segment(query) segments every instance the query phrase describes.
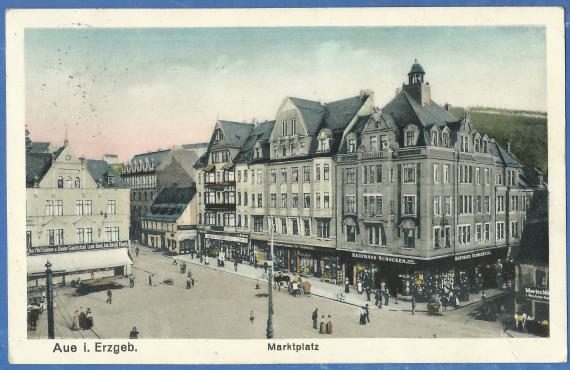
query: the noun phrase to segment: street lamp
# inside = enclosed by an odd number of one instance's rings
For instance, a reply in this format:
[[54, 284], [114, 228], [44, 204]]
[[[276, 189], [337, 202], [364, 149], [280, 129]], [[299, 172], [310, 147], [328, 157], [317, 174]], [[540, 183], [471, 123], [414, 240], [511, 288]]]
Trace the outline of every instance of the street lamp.
[[273, 272], [274, 266], [273, 259], [274, 243], [274, 239], [275, 219], [272, 219], [272, 224], [270, 232], [271, 237], [270, 246], [269, 262], [270, 266], [269, 272], [268, 285], [269, 292], [268, 297], [268, 315], [266, 335], [266, 339], [273, 339], [273, 324], [272, 320], [273, 308], [272, 298]]
[[54, 322], [53, 299], [53, 289], [51, 264], [48, 259], [45, 265], [46, 269], [46, 286], [48, 323], [48, 339], [55, 339], [54, 328]]

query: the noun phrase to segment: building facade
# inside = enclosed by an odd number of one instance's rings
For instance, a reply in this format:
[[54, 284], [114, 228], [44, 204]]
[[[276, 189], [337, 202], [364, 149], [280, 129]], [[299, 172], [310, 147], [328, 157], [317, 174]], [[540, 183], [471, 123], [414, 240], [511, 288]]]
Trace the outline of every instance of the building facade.
[[193, 252], [196, 250], [197, 201], [195, 185], [191, 187], [180, 187], [166, 188], [162, 189], [151, 206], [149, 211], [142, 218], [142, 244], [159, 249], [171, 254], [185, 254]]
[[26, 237], [28, 276], [29, 284], [37, 284], [44, 281], [46, 260], [51, 261], [56, 283], [80, 277], [84, 280], [101, 277], [126, 275], [130, 273], [131, 260], [128, 253], [130, 212], [129, 203], [130, 190], [125, 182], [111, 170], [107, 162], [100, 160], [89, 160], [74, 156], [66, 140], [63, 146], [54, 151], [40, 151], [26, 150]]
[[338, 249], [344, 252], [342, 267], [343, 273], [354, 284], [358, 281], [376, 287], [382, 283], [403, 294], [414, 294], [427, 299], [434, 289], [462, 287], [461, 293], [464, 298], [469, 290], [497, 285], [497, 276], [504, 273], [498, 266], [519, 242], [525, 218], [526, 208], [532, 193], [522, 179], [522, 166], [510, 151], [504, 149], [492, 139], [473, 129], [468, 112], [459, 119], [431, 100], [430, 84], [424, 80], [425, 72], [416, 62], [408, 75], [408, 82], [387, 105], [359, 121], [346, 135], [337, 158], [337, 193], [342, 195], [336, 198], [338, 238]]

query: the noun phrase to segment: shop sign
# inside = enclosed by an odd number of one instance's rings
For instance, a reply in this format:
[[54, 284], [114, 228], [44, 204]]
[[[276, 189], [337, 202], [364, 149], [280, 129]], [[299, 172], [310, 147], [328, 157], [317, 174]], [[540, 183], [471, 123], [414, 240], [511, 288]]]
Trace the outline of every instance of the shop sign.
[[455, 261], [459, 261], [464, 260], [481, 257], [487, 256], [492, 254], [490, 250], [486, 250], [488, 251], [475, 252], [462, 255], [459, 255], [455, 256]]
[[275, 243], [274, 245], [278, 247], [289, 248], [296, 248], [306, 250], [315, 251], [317, 248], [313, 246], [303, 245], [291, 245], [279, 243]]
[[77, 251], [92, 250], [114, 248], [122, 248], [130, 246], [128, 241], [116, 241], [114, 242], [107, 242], [93, 243], [79, 244], [65, 245], [53, 246], [31, 247], [27, 248], [27, 255], [46, 254], [51, 253], [72, 252]]
[[528, 287], [524, 287], [523, 290], [524, 295], [527, 299], [536, 300], [534, 301], [548, 302], [549, 300], [549, 290], [544, 288]]
[[415, 260], [407, 258], [387, 256], [381, 255], [369, 254], [352, 252], [352, 257], [354, 258], [363, 259], [375, 261], [386, 262], [390, 262], [404, 264], [412, 265], [417, 264]]
[[248, 239], [246, 238], [231, 236], [222, 235], [210, 234], [206, 234], [205, 237], [207, 239], [235, 242], [242, 243], [248, 243]]

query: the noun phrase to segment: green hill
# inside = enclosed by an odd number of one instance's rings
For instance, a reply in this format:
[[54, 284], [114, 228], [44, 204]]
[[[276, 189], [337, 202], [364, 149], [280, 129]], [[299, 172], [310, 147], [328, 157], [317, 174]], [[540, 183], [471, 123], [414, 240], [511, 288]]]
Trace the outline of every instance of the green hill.
[[[530, 167], [535, 167], [547, 174], [548, 167], [547, 138], [547, 118], [546, 113], [540, 112], [520, 111], [482, 107], [470, 108], [471, 120], [476, 130], [493, 138], [503, 147], [507, 149], [507, 142], [511, 142], [511, 150], [524, 165]], [[454, 107], [451, 112], [457, 117], [461, 117], [465, 108], [458, 107]]]

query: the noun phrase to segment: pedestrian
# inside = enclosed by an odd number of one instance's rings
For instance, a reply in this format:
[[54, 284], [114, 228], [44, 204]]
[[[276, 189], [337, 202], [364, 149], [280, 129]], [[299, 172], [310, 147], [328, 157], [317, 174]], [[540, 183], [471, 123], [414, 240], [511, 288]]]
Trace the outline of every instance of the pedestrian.
[[148, 276], [148, 285], [151, 286], [152, 286], [152, 276], [150, 273]]
[[366, 314], [364, 308], [362, 308], [359, 310], [360, 314], [360, 319], [359, 321], [360, 325], [366, 325]]
[[347, 293], [349, 293], [349, 280], [347, 277], [345, 280], [345, 293], [349, 294]]
[[236, 259], [234, 261], [234, 268], [235, 272], [237, 272], [238, 266], [238, 261], [236, 256]]
[[255, 311], [251, 310], [250, 315], [250, 323], [253, 324], [254, 324], [254, 312]]
[[369, 285], [368, 287], [367, 285], [366, 290], [367, 301], [370, 301], [371, 289]]
[[379, 303], [381, 300], [381, 293], [379, 288], [376, 288], [375, 291], [375, 306], [379, 307], [380, 306]]
[[366, 322], [370, 323], [369, 314], [369, 306], [367, 303], [364, 308], [366, 317]]
[[73, 317], [72, 330], [76, 331], [79, 330], [79, 311], [77, 310], [75, 310]]
[[129, 278], [129, 287], [132, 288], [134, 287], [134, 283], [133, 278], [131, 275]]
[[107, 298], [106, 303], [111, 304], [112, 304], [112, 292], [110, 288], [107, 291]]
[[332, 334], [333, 330], [332, 324], [331, 317], [332, 316], [328, 315], [328, 320], [326, 324], [326, 334]]
[[83, 330], [86, 328], [86, 315], [82, 308], [81, 309], [79, 315], [79, 328]]
[[191, 270], [188, 270], [187, 275], [188, 278], [192, 278], [192, 274]]
[[318, 308], [315, 308], [315, 309], [312, 314], [313, 328], [316, 329], [317, 329], [318, 312]]
[[486, 299], [486, 295], [484, 290], [482, 291], [481, 292], [481, 303], [484, 303]]
[[326, 334], [326, 328], [325, 319], [324, 315], [322, 315], [320, 323], [320, 327], [319, 332], [321, 334]]
[[186, 281], [186, 289], [191, 289], [192, 285], [191, 277], [190, 279], [189, 277]]
[[175, 259], [173, 259], [173, 265], [177, 265], [177, 260]]
[[362, 282], [359, 280], [357, 283], [357, 292], [360, 296], [361, 295], [363, 291]]
[[136, 327], [133, 327], [129, 335], [129, 339], [138, 339], [139, 332]]
[[263, 266], [264, 268], [264, 272], [267, 273], [268, 264], [267, 261], [265, 261]]
[[415, 315], [416, 303], [416, 301], [415, 296], [412, 296], [411, 304], [412, 306], [412, 315]]
[[254, 256], [254, 266], [256, 270], [258, 268], [258, 264], [257, 257]]
[[446, 296], [443, 296], [441, 300], [443, 311], [447, 311], [448, 300]]
[[86, 329], [88, 330], [92, 328], [94, 324], [93, 320], [93, 316], [91, 311], [90, 308], [87, 308], [86, 315]]
[[136, 257], [138, 257], [139, 253], [139, 250], [140, 252], [138, 245], [135, 250]]
[[455, 295], [455, 308], [459, 308], [460, 307], [459, 296], [457, 295]]
[[522, 315], [522, 325], [523, 331], [526, 327], [527, 319], [527, 315], [528, 314], [524, 313]]
[[191, 278], [191, 284], [193, 288], [195, 284], [195, 282], [194, 278]]
[[385, 290], [385, 300], [384, 305], [387, 306], [388, 306], [389, 302], [389, 290], [387, 287]]

